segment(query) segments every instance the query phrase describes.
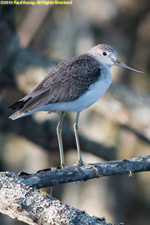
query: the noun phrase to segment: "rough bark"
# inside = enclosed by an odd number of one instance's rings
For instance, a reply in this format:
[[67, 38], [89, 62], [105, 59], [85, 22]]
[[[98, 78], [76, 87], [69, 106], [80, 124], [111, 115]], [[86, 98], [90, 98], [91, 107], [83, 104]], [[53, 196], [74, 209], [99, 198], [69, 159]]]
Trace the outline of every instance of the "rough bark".
[[106, 222], [105, 218], [101, 218], [93, 217], [89, 216], [85, 211], [81, 211], [64, 203], [57, 200], [43, 192], [41, 192], [32, 187], [28, 186], [24, 183], [24, 179], [21, 178], [14, 173], [6, 172], [2, 172], [0, 175], [1, 184], [0, 182], [0, 197], [1, 201], [0, 208], [0, 212], [6, 214], [15, 219], [20, 220], [32, 225], [37, 225], [35, 224], [41, 225], [56, 224], [54, 225], [60, 224], [58, 225], [65, 224], [81, 224], [85, 225], [90, 224], [110, 225], [111, 224]]
[[50, 224], [94, 224], [109, 225], [104, 218], [90, 217], [85, 211], [81, 211], [63, 203], [44, 193], [36, 189], [37, 188], [45, 187], [50, 185], [53, 186], [57, 184], [62, 183], [77, 181], [81, 181], [104, 176], [108, 176], [120, 174], [124, 174], [129, 173], [129, 175], [135, 172], [150, 171], [150, 156], [145, 156], [136, 158], [110, 162], [98, 163], [100, 164], [82, 165], [78, 166], [76, 165], [63, 168], [51, 168], [43, 171], [39, 171], [35, 174], [30, 175], [22, 172], [19, 176], [14, 173], [6, 172], [0, 172], [0, 179], [1, 180], [0, 187], [0, 197], [1, 201], [0, 208], [0, 212], [8, 215], [13, 218], [20, 220], [33, 225], [39, 224], [43, 225]]
[[150, 157], [149, 155], [147, 156], [139, 157], [135, 158], [120, 160], [105, 162], [92, 164], [78, 165], [69, 166], [62, 168], [57, 167], [53, 167], [48, 169], [41, 170], [36, 173], [32, 174], [28, 174], [23, 172], [20, 173], [20, 176], [25, 179], [25, 184], [33, 186], [37, 188], [41, 188], [49, 186], [54, 186], [58, 184], [71, 182], [84, 181], [91, 179], [98, 178], [106, 176], [120, 175], [127, 174], [131, 175], [133, 173], [146, 171], [150, 171]]

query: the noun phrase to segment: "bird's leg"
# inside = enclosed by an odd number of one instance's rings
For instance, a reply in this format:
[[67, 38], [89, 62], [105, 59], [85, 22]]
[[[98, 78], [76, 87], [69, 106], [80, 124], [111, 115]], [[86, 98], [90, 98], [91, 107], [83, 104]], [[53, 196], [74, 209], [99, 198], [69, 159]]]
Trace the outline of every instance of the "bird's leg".
[[76, 142], [78, 157], [78, 163], [80, 164], [84, 164], [83, 160], [82, 159], [81, 153], [79, 140], [78, 135], [78, 131], [77, 133], [78, 129], [78, 124], [79, 116], [80, 112], [77, 112], [75, 121], [74, 126], [74, 131]]
[[56, 131], [57, 131], [57, 135], [59, 147], [60, 157], [60, 166], [63, 167], [65, 166], [64, 159], [63, 145], [62, 140], [62, 125], [65, 114], [65, 112], [61, 112], [61, 115], [59, 123], [58, 123]]

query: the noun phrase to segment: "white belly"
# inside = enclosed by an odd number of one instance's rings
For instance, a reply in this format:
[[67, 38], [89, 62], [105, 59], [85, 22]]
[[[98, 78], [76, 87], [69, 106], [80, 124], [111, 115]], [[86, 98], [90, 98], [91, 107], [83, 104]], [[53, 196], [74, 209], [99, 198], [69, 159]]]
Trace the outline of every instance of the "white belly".
[[111, 72], [109, 72], [106, 78], [99, 79], [98, 81], [90, 86], [89, 90], [76, 100], [72, 102], [56, 103], [47, 105], [47, 106], [40, 107], [38, 111], [43, 111], [56, 112], [63, 111], [67, 112], [71, 111], [75, 112], [79, 112], [90, 106], [100, 99], [102, 95], [106, 92], [110, 85], [112, 81]]

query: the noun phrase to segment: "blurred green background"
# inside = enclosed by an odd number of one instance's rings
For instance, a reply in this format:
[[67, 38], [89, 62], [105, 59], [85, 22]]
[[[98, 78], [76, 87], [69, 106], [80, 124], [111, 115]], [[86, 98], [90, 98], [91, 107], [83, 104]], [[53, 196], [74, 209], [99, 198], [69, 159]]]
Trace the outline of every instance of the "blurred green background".
[[[97, 162], [141, 156], [150, 154], [150, 0], [84, 0], [80, 1], [74, 0], [73, 5], [31, 6], [1, 6], [0, 11], [0, 169], [4, 171], [8, 170], [17, 172], [22, 171], [30, 173], [52, 166], [59, 166], [59, 152], [55, 129], [60, 115], [42, 112], [14, 121], [9, 120], [10, 111], [8, 107], [33, 89], [42, 79], [52, 67], [60, 61], [85, 52], [95, 45], [103, 43], [113, 46], [119, 59], [128, 65], [144, 71], [144, 74], [139, 74], [117, 67], [112, 68], [113, 84], [105, 96], [90, 108], [82, 112], [79, 121], [79, 130], [84, 162]], [[150, 225], [150, 177], [149, 172], [135, 174], [133, 178], [127, 175], [91, 180], [86, 182], [61, 185], [53, 188], [53, 196], [73, 206], [86, 211], [91, 215], [103, 217], [112, 224], [122, 222], [129, 225]], [[72, 126], [75, 117], [74, 113], [67, 113], [63, 127], [63, 136], [66, 165], [76, 163], [77, 156]], [[0, 215], [0, 224], [6, 225], [11, 224], [19, 225], [24, 223], [16, 221], [4, 215]]]

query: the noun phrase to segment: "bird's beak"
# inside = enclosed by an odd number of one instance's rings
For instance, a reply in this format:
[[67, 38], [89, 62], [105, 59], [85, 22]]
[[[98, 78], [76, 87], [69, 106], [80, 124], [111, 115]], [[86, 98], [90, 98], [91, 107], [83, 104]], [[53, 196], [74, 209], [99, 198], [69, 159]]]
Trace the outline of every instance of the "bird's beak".
[[121, 62], [117, 59], [115, 60], [114, 61], [114, 65], [118, 66], [131, 70], [135, 72], [141, 73], [145, 73], [134, 68], [132, 68]]

